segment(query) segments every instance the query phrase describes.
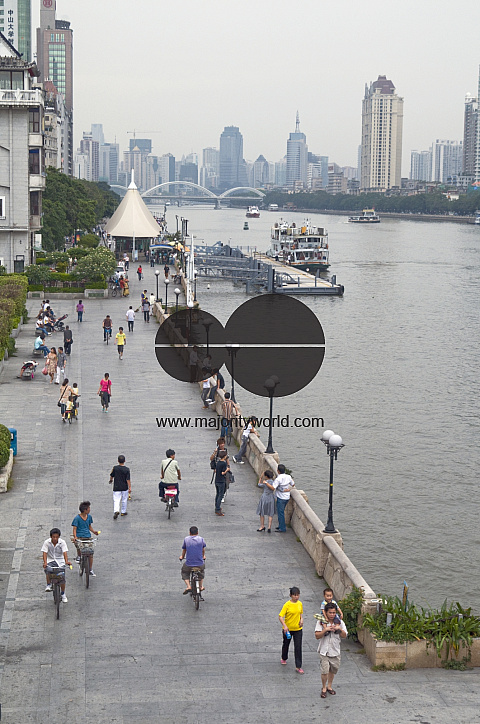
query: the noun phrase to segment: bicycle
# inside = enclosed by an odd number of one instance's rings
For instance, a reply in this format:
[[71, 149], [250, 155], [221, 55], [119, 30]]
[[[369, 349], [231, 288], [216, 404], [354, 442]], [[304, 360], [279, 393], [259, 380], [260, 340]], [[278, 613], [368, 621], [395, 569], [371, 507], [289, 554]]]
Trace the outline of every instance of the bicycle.
[[[62, 567], [53, 567], [48, 566], [47, 569], [52, 587], [53, 597], [57, 620], [59, 620], [61, 596], [62, 596], [61, 587], [65, 582], [65, 569]], [[73, 569], [70, 564], [70, 569]]]
[[110, 291], [111, 293], [111, 297], [114, 298], [116, 297], [120, 286], [115, 283], [111, 283], [109, 286]]
[[194, 566], [190, 572], [189, 576], [191, 591], [191, 595], [193, 599], [196, 611], [198, 610], [200, 601], [204, 601], [204, 600], [201, 594], [201, 580], [199, 576], [200, 568]]
[[89, 589], [90, 567], [90, 556], [93, 555], [97, 539], [93, 538], [82, 540], [77, 538], [74, 541], [80, 556], [79, 569], [79, 574], [81, 578], [85, 571], [85, 587]]
[[72, 420], [76, 417], [76, 411], [75, 407], [70, 408], [72, 409], [67, 409], [65, 413], [65, 416], [68, 421], [69, 424], [72, 424]]
[[106, 341], [108, 347], [109, 341], [109, 340], [112, 336], [112, 327], [104, 327], [104, 342]]

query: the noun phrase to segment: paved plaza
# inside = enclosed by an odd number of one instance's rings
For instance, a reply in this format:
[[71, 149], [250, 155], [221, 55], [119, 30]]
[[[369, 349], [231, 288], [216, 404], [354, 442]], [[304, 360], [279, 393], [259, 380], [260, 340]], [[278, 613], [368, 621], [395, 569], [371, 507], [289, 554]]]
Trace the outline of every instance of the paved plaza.
[[[464, 672], [433, 670], [375, 673], [358, 644], [344, 641], [342, 666], [334, 685], [338, 695], [322, 700], [313, 614], [319, 611], [324, 583], [316, 574], [312, 562], [291, 530], [285, 535], [258, 533], [256, 476], [248, 465], [235, 466], [236, 481], [227, 496], [223, 519], [214, 515], [214, 491], [208, 459], [218, 437], [213, 429], [158, 429], [157, 416], [213, 416], [214, 412], [202, 410], [198, 386], [172, 381], [160, 368], [154, 355], [155, 319], [146, 325], [139, 311], [133, 333], [128, 334], [124, 360], [120, 362], [114, 344], [105, 345], [100, 324], [107, 313], [113, 317], [115, 332], [120, 324], [126, 328], [125, 312], [130, 304], [138, 308], [142, 289], [154, 290], [154, 277], [149, 268], [148, 280], [139, 282], [131, 269], [131, 299], [86, 300], [83, 324], [77, 323], [73, 300], [51, 302], [56, 313], [66, 313], [75, 339], [66, 375], [81, 388], [79, 422], [63, 425], [57, 404], [59, 388], [38, 372], [33, 381], [15, 379], [23, 361], [30, 357], [34, 339], [32, 319], [17, 339], [18, 355], [7, 362], [0, 376], [0, 422], [18, 430], [18, 450], [10, 492], [0, 496], [0, 590], [2, 613], [0, 631], [1, 723], [183, 724], [252, 724], [285, 721], [361, 724], [445, 723], [472, 724], [480, 721], [480, 669]], [[94, 562], [96, 575], [87, 591], [76, 567], [67, 573], [68, 603], [61, 606], [60, 620], [55, 620], [52, 595], [46, 592], [40, 549], [51, 528], [58, 525], [70, 548], [71, 522], [84, 498], [91, 501], [94, 527], [101, 530]], [[295, 673], [292, 653], [287, 666], [280, 666], [281, 629], [277, 616], [292, 584], [299, 586], [305, 609], [303, 677]], [[194, 523], [208, 544], [205, 601], [196, 612], [189, 596], [183, 596], [179, 557], [183, 538]], [[180, 505], [169, 521], [158, 496], [159, 464], [170, 446], [176, 451], [182, 474]], [[132, 476], [132, 497], [127, 516], [114, 521], [109, 471], [122, 452]], [[110, 412], [103, 415], [97, 391], [103, 373], [109, 372], [113, 384]], [[32, 317], [38, 308], [38, 300], [27, 301]], [[50, 344], [63, 344], [60, 334], [47, 339]]]

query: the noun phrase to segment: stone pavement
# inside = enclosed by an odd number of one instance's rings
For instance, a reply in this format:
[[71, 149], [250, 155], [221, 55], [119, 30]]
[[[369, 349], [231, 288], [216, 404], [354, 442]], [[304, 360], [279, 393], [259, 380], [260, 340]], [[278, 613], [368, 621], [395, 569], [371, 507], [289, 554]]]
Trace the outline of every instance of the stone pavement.
[[[67, 376], [80, 384], [81, 400], [79, 421], [71, 425], [61, 423], [57, 402], [59, 390], [39, 373], [33, 381], [15, 379], [22, 361], [29, 357], [34, 337], [32, 321], [18, 336], [19, 356], [8, 361], [0, 378], [0, 421], [18, 429], [19, 454], [14, 465], [14, 487], [0, 498], [0, 593], [3, 612], [0, 627], [1, 721], [13, 724], [54, 722], [202, 724], [216, 719], [225, 724], [268, 722], [290, 719], [341, 724], [422, 722], [472, 724], [479, 721], [479, 671], [453, 672], [438, 670], [374, 673], [358, 645], [345, 641], [342, 668], [335, 682], [337, 696], [321, 700], [313, 615], [319, 608], [323, 588], [306, 553], [290, 530], [286, 536], [259, 534], [255, 512], [259, 494], [251, 468], [235, 466], [236, 481], [227, 496], [224, 519], [214, 516], [214, 493], [208, 459], [217, 435], [205, 429], [158, 429], [156, 416], [214, 416], [202, 410], [198, 387], [170, 380], [159, 368], [153, 350], [156, 323], [144, 324], [140, 312], [120, 363], [115, 346], [102, 343], [101, 321], [107, 312], [125, 327], [126, 300], [87, 300], [83, 324], [76, 323], [75, 301], [55, 301], [54, 310], [68, 313], [75, 338]], [[87, 592], [75, 569], [67, 574], [68, 603], [62, 606], [60, 620], [56, 622], [51, 594], [45, 594], [40, 548], [51, 527], [59, 526], [68, 543], [72, 520], [82, 499], [91, 500], [94, 525], [102, 530], [95, 558], [96, 576]], [[305, 612], [304, 647], [304, 676], [296, 675], [292, 659], [285, 668], [280, 665], [281, 634], [278, 613], [291, 585], [299, 585]], [[208, 545], [205, 601], [196, 612], [189, 597], [183, 596], [179, 557], [183, 540], [191, 524], [197, 524]], [[175, 448], [182, 472], [181, 503], [169, 522], [158, 496], [159, 464], [168, 446]], [[119, 453], [125, 453], [132, 476], [133, 497], [126, 517], [114, 521], [109, 473]], [[103, 414], [96, 394], [100, 378], [108, 371], [113, 383], [111, 412]], [[154, 290], [154, 275], [148, 267], [145, 281], [139, 282], [131, 272], [131, 303], [137, 308], [142, 289]], [[28, 305], [33, 314], [39, 302], [31, 300]], [[56, 335], [49, 343], [62, 342]]]

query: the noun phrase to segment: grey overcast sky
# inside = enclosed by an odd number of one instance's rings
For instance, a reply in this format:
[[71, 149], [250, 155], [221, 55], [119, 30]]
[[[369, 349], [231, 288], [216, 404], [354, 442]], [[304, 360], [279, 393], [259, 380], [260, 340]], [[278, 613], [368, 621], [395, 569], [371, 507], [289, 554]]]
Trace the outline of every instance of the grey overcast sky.
[[[342, 165], [356, 166], [361, 127], [361, 106], [365, 86], [382, 74], [391, 79], [404, 102], [403, 177], [408, 175], [411, 149], [425, 150], [435, 138], [461, 140], [463, 136], [463, 105], [466, 92], [476, 95], [480, 57], [480, 2], [467, 0], [459, 4], [435, 0], [288, 0], [182, 0], [57, 0], [57, 17], [71, 21], [74, 34], [74, 117], [76, 142], [92, 123], [103, 123], [106, 140], [119, 142], [122, 151], [128, 144], [128, 131], [137, 130], [137, 137], [152, 137], [154, 154], [172, 152], [176, 157], [218, 144], [224, 125], [238, 125], [244, 137], [244, 157], [252, 162], [261, 153], [272, 163], [286, 154], [286, 139], [295, 126], [296, 109], [310, 150]], [[38, 25], [39, 1], [35, 0], [34, 26]]]

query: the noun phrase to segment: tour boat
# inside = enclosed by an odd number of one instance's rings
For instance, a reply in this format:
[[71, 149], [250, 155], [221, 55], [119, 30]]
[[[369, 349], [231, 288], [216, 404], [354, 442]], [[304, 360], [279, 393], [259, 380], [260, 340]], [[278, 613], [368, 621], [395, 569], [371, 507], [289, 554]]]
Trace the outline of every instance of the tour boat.
[[273, 204], [269, 204], [268, 209], [270, 211], [278, 212], [279, 209], [278, 204], [277, 204], [271, 203]]
[[256, 206], [249, 206], [245, 216], [248, 218], [259, 218], [260, 216], [260, 212], [258, 207]]
[[355, 223], [380, 223], [380, 217], [376, 214], [374, 209], [364, 209], [361, 214], [349, 217], [348, 221]]
[[275, 223], [271, 230], [271, 246], [267, 252], [268, 256], [298, 269], [314, 273], [318, 271], [326, 271], [329, 267], [328, 232], [324, 227], [313, 226], [308, 220], [298, 227], [295, 223], [289, 224], [282, 221]]
[[480, 225], [480, 210], [477, 210], [475, 213], [475, 217], [474, 222], [476, 225]]
[[249, 230], [249, 225], [247, 221], [245, 221], [244, 224], [243, 229], [245, 230]]

